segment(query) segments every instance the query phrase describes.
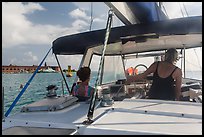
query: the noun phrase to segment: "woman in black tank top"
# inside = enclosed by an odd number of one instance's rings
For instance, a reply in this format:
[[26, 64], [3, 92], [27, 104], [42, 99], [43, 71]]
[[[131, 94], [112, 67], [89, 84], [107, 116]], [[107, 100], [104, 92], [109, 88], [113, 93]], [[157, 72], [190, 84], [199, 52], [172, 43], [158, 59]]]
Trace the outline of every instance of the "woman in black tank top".
[[178, 68], [176, 67], [174, 68], [171, 74], [167, 77], [163, 78], [158, 75], [158, 71], [159, 61], [158, 61], [156, 70], [154, 74], [153, 75], [153, 82], [151, 87], [149, 91], [148, 98], [150, 99], [154, 99], [171, 100], [175, 100], [176, 96], [174, 90], [175, 86], [174, 88], [174, 79], [172, 77], [173, 72]]
[[[177, 49], [172, 48], [170, 50], [169, 48], [165, 54], [165, 60], [163, 61], [154, 62], [145, 72], [138, 75], [130, 76], [127, 77], [127, 83], [133, 82], [134, 81], [138, 81], [142, 79], [145, 79], [149, 74], [153, 73], [153, 82], [151, 87], [148, 93], [148, 98], [151, 99], [173, 100], [179, 100], [181, 93], [181, 84], [182, 74], [181, 69], [175, 66], [174, 64], [178, 59], [178, 54], [176, 50]], [[162, 74], [166, 76], [167, 77], [161, 77], [160, 74]], [[158, 71], [158, 67], [159, 69], [161, 71]]]

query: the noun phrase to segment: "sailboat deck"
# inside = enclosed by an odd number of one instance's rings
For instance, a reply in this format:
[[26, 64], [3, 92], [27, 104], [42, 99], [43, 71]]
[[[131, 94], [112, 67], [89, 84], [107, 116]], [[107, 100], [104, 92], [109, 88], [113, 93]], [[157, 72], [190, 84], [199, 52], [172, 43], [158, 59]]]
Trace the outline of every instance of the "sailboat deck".
[[62, 129], [77, 130], [78, 134], [116, 134], [167, 134], [202, 134], [202, 103], [183, 102], [171, 101], [139, 99], [130, 98], [132, 99], [126, 99], [122, 101], [115, 101], [113, 106], [109, 107], [98, 107], [95, 111], [93, 120], [95, 121], [90, 125], [84, 125], [82, 124], [86, 117], [89, 104], [83, 102], [67, 108], [58, 111], [52, 112], [34, 112], [24, 113], [18, 114], [14, 116], [10, 116], [5, 122], [8, 127], [2, 127], [5, 129], [11, 127], [17, 127], [19, 126], [30, 127], [57, 128]]
[[[114, 105], [114, 109], [112, 109], [105, 115], [96, 121], [90, 126], [85, 130], [85, 134], [124, 134], [164, 134], [202, 134], [202, 106], [197, 104], [195, 105], [191, 105], [185, 102], [160, 101], [149, 100], [135, 99], [128, 99]], [[170, 105], [174, 103], [176, 105]]]

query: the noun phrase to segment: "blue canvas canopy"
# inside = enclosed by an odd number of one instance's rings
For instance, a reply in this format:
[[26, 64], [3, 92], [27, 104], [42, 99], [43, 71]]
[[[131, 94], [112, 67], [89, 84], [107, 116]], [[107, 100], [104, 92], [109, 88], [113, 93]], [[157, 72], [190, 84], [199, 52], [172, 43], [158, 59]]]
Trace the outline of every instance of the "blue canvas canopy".
[[[124, 43], [129, 40], [134, 41], [137, 43], [143, 43], [149, 38], [147, 37], [152, 37], [155, 39], [159, 39], [160, 37], [167, 36], [185, 35], [190, 34], [202, 34], [202, 16], [194, 16], [196, 17], [191, 17], [172, 19], [160, 21], [156, 21], [151, 23], [145, 23], [129, 25], [111, 28], [111, 30], [108, 43], [109, 44], [120, 42]], [[88, 48], [102, 45], [104, 42], [105, 33], [106, 29], [100, 29], [102, 30], [98, 30], [80, 33], [66, 36], [60, 37], [53, 41], [53, 45], [52, 49], [54, 54], [64, 55], [79, 54], [83, 54]], [[192, 41], [192, 46], [201, 46], [202, 44], [202, 39], [197, 40], [199, 41]], [[144, 36], [144, 34], [149, 34], [154, 32], [155, 36]], [[160, 49], [164, 46], [172, 43], [173, 42], [169, 43], [164, 43], [164, 45], [160, 45]], [[184, 40], [181, 42], [185, 44], [185, 41]], [[153, 46], [152, 45], [152, 51], [153, 49], [154, 50]], [[128, 37], [132, 38], [128, 39]], [[151, 50], [151, 49], [148, 49], [146, 50]], [[185, 39], [188, 40], [189, 38]], [[165, 49], [166, 47], [162, 48]]]

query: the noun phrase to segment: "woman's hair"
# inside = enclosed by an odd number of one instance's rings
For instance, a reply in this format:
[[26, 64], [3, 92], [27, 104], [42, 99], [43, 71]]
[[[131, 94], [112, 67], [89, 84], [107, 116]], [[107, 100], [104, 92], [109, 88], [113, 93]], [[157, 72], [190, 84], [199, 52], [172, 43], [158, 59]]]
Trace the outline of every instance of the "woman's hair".
[[82, 67], [77, 71], [77, 75], [82, 82], [83, 82], [90, 78], [90, 75], [91, 71], [89, 67]]
[[177, 61], [178, 61], [179, 57], [178, 59], [178, 53], [176, 49], [174, 48], [170, 48], [170, 50], [169, 48], [165, 54], [165, 61], [172, 63], [172, 62]]

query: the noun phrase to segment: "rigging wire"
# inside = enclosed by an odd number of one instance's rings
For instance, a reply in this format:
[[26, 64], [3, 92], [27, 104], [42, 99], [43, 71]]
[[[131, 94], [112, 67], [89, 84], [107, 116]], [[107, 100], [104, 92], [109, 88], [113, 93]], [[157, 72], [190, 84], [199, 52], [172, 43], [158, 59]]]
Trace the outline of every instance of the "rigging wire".
[[90, 25], [90, 29], [89, 29], [91, 32], [93, 20], [93, 2], [91, 2], [91, 16]]
[[162, 8], [164, 12], [167, 17], [169, 18], [169, 15], [168, 15], [165, 7], [163, 3], [165, 2], [158, 2], [159, 7], [162, 11]]
[[181, 6], [180, 2], [179, 1], [179, 5], [183, 18], [184, 16], [184, 14], [182, 9]]
[[168, 15], [165, 7], [163, 3], [163, 1], [161, 4], [167, 17], [169, 18], [169, 15]]
[[189, 15], [187, 11], [186, 7], [183, 2], [183, 6], [186, 13], [187, 17], [189, 17]]
[[199, 59], [195, 48], [194, 51], [198, 61], [199, 66], [202, 70], [202, 66], [200, 64]]

